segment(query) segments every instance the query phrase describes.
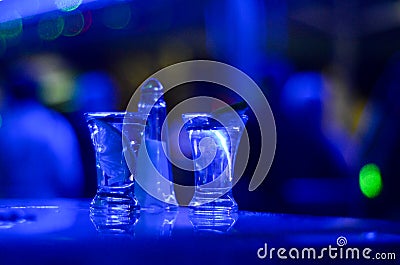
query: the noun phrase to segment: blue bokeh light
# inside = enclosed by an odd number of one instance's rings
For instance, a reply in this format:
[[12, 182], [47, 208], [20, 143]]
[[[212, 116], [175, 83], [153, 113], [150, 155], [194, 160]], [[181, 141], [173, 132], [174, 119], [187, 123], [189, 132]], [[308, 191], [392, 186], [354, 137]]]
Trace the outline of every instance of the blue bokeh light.
[[111, 6], [105, 9], [103, 13], [103, 22], [108, 28], [113, 29], [122, 29], [126, 27], [129, 23], [131, 20], [131, 9], [130, 5], [126, 4], [120, 4], [115, 6]]

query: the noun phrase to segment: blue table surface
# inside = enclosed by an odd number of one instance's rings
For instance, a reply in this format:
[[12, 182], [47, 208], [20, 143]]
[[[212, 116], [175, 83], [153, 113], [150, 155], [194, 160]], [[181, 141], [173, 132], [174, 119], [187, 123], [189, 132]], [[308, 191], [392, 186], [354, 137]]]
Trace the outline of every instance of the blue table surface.
[[[257, 251], [261, 248], [275, 248], [298, 249], [310, 247], [320, 249], [330, 246], [339, 248], [337, 240], [340, 236], [347, 243], [341, 247], [371, 248], [375, 252], [396, 252], [396, 260], [388, 261], [384, 264], [400, 264], [400, 223], [388, 221], [337, 217], [327, 217], [251, 212], [241, 212], [236, 216], [225, 218], [201, 218], [191, 216], [187, 208], [180, 208], [176, 211], [153, 213], [142, 212], [135, 223], [117, 228], [101, 226], [89, 218], [89, 200], [61, 199], [52, 200], [0, 200], [0, 265], [7, 264], [192, 264], [276, 264], [289, 263], [294, 260], [281, 260], [274, 256], [267, 256], [264, 260], [257, 257]], [[335, 260], [335, 263], [346, 263], [350, 260]], [[365, 262], [359, 258], [351, 263], [361, 263]], [[297, 260], [296, 265], [311, 260]]]

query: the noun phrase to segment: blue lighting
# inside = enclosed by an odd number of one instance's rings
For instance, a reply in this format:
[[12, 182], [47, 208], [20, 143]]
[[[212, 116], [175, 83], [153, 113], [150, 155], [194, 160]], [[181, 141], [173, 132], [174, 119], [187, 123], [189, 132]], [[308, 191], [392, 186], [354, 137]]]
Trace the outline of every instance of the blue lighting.
[[[114, 110], [117, 101], [116, 90], [117, 89], [111, 77], [107, 73], [99, 71], [93, 71], [84, 73], [77, 77], [76, 82], [76, 88], [74, 96], [74, 101], [77, 107], [83, 111], [100, 111], [105, 109], [109, 109]], [[95, 87], [96, 91], [94, 94], [92, 88]]]
[[210, 1], [206, 8], [205, 17], [207, 43], [207, 47], [214, 57], [229, 62], [244, 71], [255, 79], [262, 79], [265, 74], [263, 67], [265, 60], [274, 57], [280, 52], [284, 52], [287, 46], [287, 22], [288, 18], [287, 14], [285, 1], [267, 1], [249, 0], [245, 1], [235, 0], [224, 0], [220, 1]]
[[[75, 9], [79, 6], [85, 4], [93, 2], [111, 2], [111, 0], [104, 1], [88, 0], [62, 0], [41, 0], [40, 2], [35, 0], [20, 0], [18, 1], [0, 1], [0, 23], [1, 23], [13, 20], [13, 18], [9, 15], [17, 13], [21, 18], [25, 18], [53, 11], [60, 9], [64, 11], [71, 11]], [[78, 5], [79, 1], [81, 3]]]
[[288, 80], [283, 90], [283, 99], [287, 105], [293, 107], [304, 104], [304, 102], [311, 100], [321, 100], [322, 96], [323, 88], [323, 79], [322, 75], [316, 72], [303, 72], [294, 75]]
[[283, 88], [281, 96], [281, 104], [283, 112], [289, 117], [302, 123], [303, 125], [307, 123], [310, 126], [318, 126], [322, 119], [322, 111], [324, 96], [324, 79], [321, 73], [315, 72], [301, 72], [291, 76]]

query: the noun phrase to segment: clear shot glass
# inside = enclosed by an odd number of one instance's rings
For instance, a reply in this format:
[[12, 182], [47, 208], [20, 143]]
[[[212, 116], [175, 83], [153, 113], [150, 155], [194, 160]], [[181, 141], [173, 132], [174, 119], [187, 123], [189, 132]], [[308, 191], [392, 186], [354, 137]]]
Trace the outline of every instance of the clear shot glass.
[[211, 114], [205, 113], [189, 113], [183, 114], [184, 126], [188, 133], [191, 147], [194, 164], [195, 190], [194, 196], [189, 204], [193, 214], [204, 215], [228, 215], [238, 212], [238, 206], [233, 197], [232, 193], [234, 164], [239, 143], [248, 118], [246, 115], [226, 115], [221, 121]]
[[[97, 192], [91, 203], [90, 210], [90, 216], [96, 223], [104, 226], [113, 225], [125, 225], [136, 222], [140, 207], [134, 193], [134, 189], [137, 164], [137, 158], [142, 141], [146, 123], [146, 115], [128, 112], [95, 112], [91, 113], [84, 113], [89, 129], [96, 156], [97, 180]], [[126, 162], [127, 157], [129, 160], [129, 168]]]

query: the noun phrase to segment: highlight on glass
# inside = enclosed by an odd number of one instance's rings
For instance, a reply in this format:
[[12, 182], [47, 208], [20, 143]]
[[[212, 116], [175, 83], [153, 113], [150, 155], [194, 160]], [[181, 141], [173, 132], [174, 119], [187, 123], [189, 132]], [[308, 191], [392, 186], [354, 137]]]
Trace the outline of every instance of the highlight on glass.
[[237, 151], [241, 136], [245, 128], [248, 117], [243, 114], [239, 115], [235, 112], [231, 112], [223, 115], [215, 115], [204, 113], [191, 113], [183, 114], [183, 119], [185, 123], [185, 128], [188, 132], [191, 146], [194, 164], [195, 188], [195, 193], [189, 205], [193, 214], [207, 215], [224, 214], [230, 214], [238, 212], [238, 206], [232, 195], [233, 175], [234, 165]]
[[[102, 223], [105, 225], [118, 225], [128, 223], [135, 219], [140, 207], [134, 193], [134, 188], [136, 173], [136, 165], [132, 166], [132, 162], [137, 161], [137, 158], [144, 134], [147, 116], [139, 113], [111, 112], [96, 112], [85, 114], [96, 156], [97, 180], [97, 193], [91, 203], [90, 210], [90, 217], [96, 219], [97, 223]], [[126, 156], [131, 162], [131, 171], [128, 167], [126, 163]]]

